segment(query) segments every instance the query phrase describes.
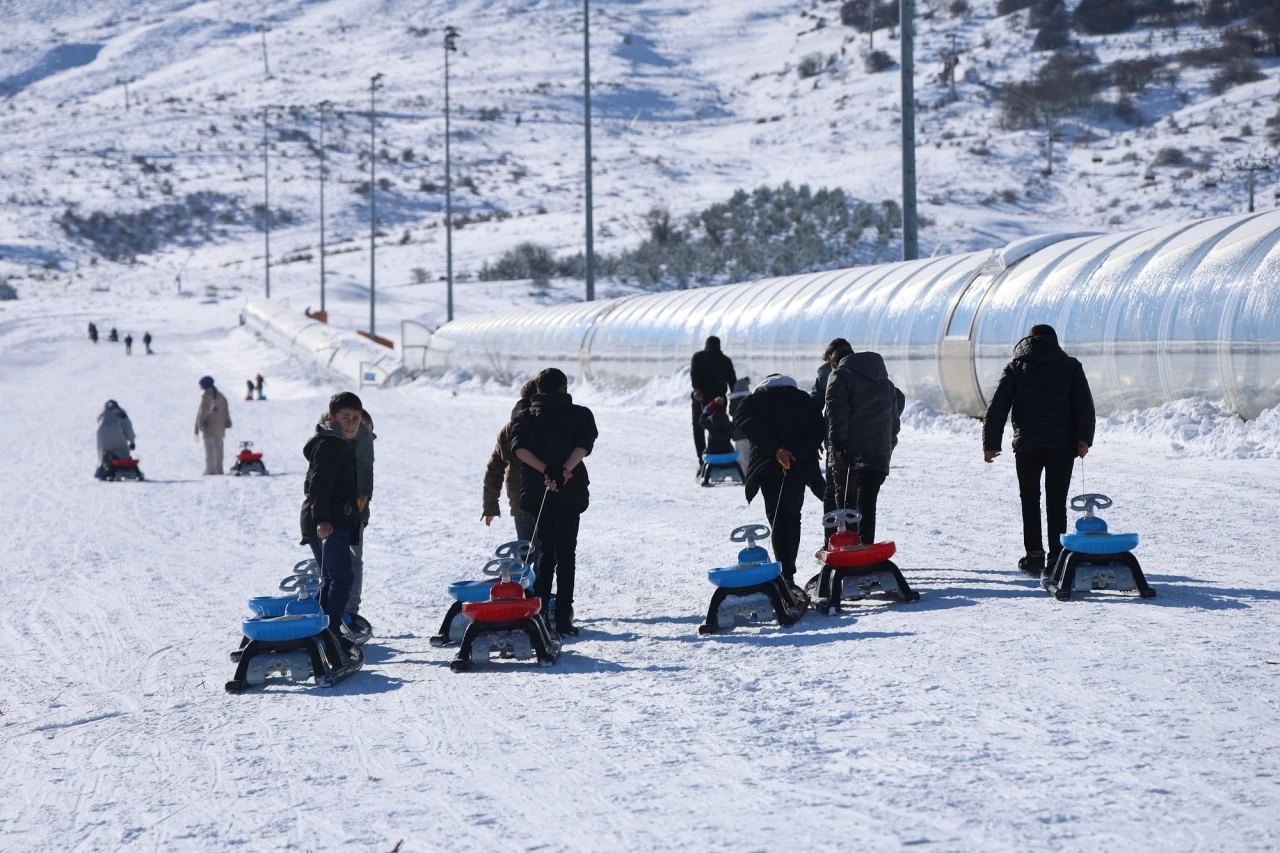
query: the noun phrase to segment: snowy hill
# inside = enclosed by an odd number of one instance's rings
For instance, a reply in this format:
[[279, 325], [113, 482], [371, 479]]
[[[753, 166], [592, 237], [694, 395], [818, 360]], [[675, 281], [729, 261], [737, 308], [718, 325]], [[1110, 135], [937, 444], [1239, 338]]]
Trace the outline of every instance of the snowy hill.
[[[263, 248], [263, 107], [268, 109], [274, 290], [317, 303], [319, 102], [333, 102], [327, 123], [329, 271], [333, 296], [359, 302], [367, 285], [369, 80], [385, 74], [378, 97], [379, 281], [435, 293], [443, 270], [443, 25], [463, 30], [451, 67], [457, 268], [464, 279], [520, 241], [535, 240], [562, 254], [582, 250], [581, 5], [575, 1], [363, 2], [42, 2], [15, 3], [9, 47], [0, 55], [1, 127], [10, 143], [0, 157], [7, 192], [0, 223], [0, 268], [23, 289], [99, 284], [116, 276], [103, 270], [136, 257], [128, 276], [168, 289], [181, 269], [188, 288], [260, 289]], [[1244, 197], [1234, 159], [1271, 150], [1266, 123], [1276, 111], [1277, 60], [1264, 54], [1255, 60], [1262, 79], [1217, 91], [1221, 65], [1186, 58], [1219, 45], [1224, 28], [1143, 23], [1115, 36], [1072, 35], [1074, 52], [1094, 53], [1092, 105], [1056, 115], [1052, 174], [1045, 175], [1047, 130], [1014, 126], [999, 102], [1001, 87], [1032, 79], [1051, 53], [1032, 51], [1031, 9], [998, 16], [996, 0], [974, 0], [961, 15], [941, 0], [922, 0], [917, 43], [918, 149], [923, 251], [957, 251], [1069, 226], [1105, 230], [1167, 222], [1241, 209]], [[597, 249], [607, 253], [634, 246], [648, 235], [644, 215], [656, 205], [682, 218], [743, 188], [787, 183], [834, 187], [873, 203], [900, 197], [898, 71], [867, 72], [868, 36], [840, 23], [842, 3], [788, 0], [597, 2], [592, 16]], [[960, 54], [955, 102], [938, 76], [953, 44]], [[875, 48], [897, 54], [892, 29], [875, 32]]]

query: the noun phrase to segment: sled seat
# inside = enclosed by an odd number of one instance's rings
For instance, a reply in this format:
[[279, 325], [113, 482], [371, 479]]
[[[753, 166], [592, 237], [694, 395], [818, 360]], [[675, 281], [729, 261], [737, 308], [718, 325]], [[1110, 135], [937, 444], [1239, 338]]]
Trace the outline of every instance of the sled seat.
[[296, 600], [286, 605], [284, 615], [277, 617], [263, 617], [246, 620], [242, 623], [243, 634], [252, 641], [273, 642], [299, 640], [316, 635], [329, 627], [329, 617], [321, 611], [319, 603], [313, 599]]
[[771, 582], [781, 575], [781, 565], [777, 562], [742, 562], [733, 566], [712, 569], [708, 571], [708, 580], [714, 585], [721, 588], [734, 589], [755, 586]]
[[492, 585], [489, 600], [478, 602], [464, 602], [461, 609], [463, 615], [474, 622], [490, 623], [503, 622], [513, 622], [534, 617], [541, 611], [541, 600], [535, 597], [529, 598], [525, 597], [525, 589], [520, 583], [513, 581], [496, 583]]
[[1129, 552], [1139, 545], [1139, 535], [1135, 533], [1114, 534], [1104, 532], [1062, 533], [1059, 540], [1065, 549], [1083, 554], [1113, 554]]
[[112, 467], [119, 469], [137, 469], [140, 459], [129, 457], [127, 458], [114, 458], [110, 460]]
[[710, 465], [736, 465], [739, 461], [739, 455], [736, 451], [725, 453], [704, 453], [702, 457], [703, 461]]
[[896, 544], [891, 541], [867, 545], [855, 544], [842, 544], [842, 538], [848, 536], [857, 537], [857, 533], [834, 533], [831, 537], [830, 548], [821, 552], [821, 559], [825, 565], [841, 568], [855, 568], [871, 566], [889, 560], [896, 552]]
[[236, 458], [241, 462], [249, 463], [250, 462], [258, 462], [262, 461], [264, 454], [245, 450], [239, 452]]

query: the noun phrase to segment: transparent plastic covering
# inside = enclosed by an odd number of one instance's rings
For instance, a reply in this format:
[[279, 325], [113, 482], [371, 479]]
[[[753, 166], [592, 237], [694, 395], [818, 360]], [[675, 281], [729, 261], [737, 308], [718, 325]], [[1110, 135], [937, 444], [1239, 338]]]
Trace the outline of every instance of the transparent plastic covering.
[[1150, 406], [1193, 395], [1216, 399], [1247, 418], [1280, 403], [1280, 210], [1110, 235], [1050, 235], [1019, 244], [1019, 251], [978, 252], [713, 287], [466, 318], [443, 326], [431, 336], [420, 366], [434, 370], [454, 368], [511, 379], [554, 365], [569, 374], [633, 384], [680, 369], [709, 335], [718, 335], [740, 374], [757, 380], [774, 371], [791, 375], [805, 388], [811, 386], [825, 345], [834, 337], [846, 337], [855, 349], [880, 351], [894, 380], [907, 396], [935, 409], [980, 416], [1017, 342], [1037, 323], [1053, 324], [1065, 349], [1083, 362], [1100, 413]]
[[398, 379], [405, 371], [399, 357], [392, 351], [352, 332], [333, 328], [291, 308], [283, 302], [258, 298], [247, 302], [241, 313], [242, 324], [265, 337], [277, 346], [297, 353], [330, 374], [360, 387], [366, 385], [385, 385]]

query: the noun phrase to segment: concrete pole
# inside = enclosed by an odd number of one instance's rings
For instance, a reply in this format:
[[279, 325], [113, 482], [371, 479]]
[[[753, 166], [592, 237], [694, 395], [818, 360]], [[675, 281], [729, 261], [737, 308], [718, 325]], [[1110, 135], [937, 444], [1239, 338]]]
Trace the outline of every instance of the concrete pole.
[[903, 260], [915, 260], [918, 256], [915, 142], [913, 34], [914, 0], [900, 0], [901, 26], [902, 151], [903, 199], [902, 207], [903, 225]]

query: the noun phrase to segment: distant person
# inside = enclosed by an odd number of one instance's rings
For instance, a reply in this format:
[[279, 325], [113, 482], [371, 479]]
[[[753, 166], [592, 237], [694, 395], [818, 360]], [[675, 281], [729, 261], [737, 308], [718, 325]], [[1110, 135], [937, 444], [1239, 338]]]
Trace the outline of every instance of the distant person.
[[701, 423], [702, 411], [706, 403], [717, 397], [725, 396], [737, 382], [732, 361], [722, 352], [720, 339], [714, 335], [706, 339], [704, 349], [695, 353], [691, 361], [690, 370], [693, 435], [699, 467], [706, 447], [705, 435]]
[[738, 418], [740, 427], [751, 443], [751, 462], [746, 476], [745, 490], [748, 503], [759, 493], [763, 494], [767, 519], [772, 529], [773, 557], [782, 565], [782, 573], [789, 585], [795, 586], [796, 561], [801, 538], [801, 514], [806, 486], [820, 499], [822, 479], [817, 459], [823, 438], [823, 421], [819, 405], [788, 376], [771, 374], [743, 401]]
[[321, 607], [329, 618], [329, 628], [346, 652], [351, 653], [355, 648], [342, 634], [340, 626], [350, 597], [352, 582], [352, 544], [359, 542], [361, 530], [354, 440], [360, 429], [363, 406], [358, 396], [348, 391], [331, 396], [326, 422], [315, 427], [315, 433], [305, 444], [303, 453], [309, 464], [304, 483], [304, 499], [300, 515], [302, 543], [309, 546], [322, 571]]
[[245, 401], [249, 401], [253, 400], [254, 391], [254, 387], [253, 380], [247, 378], [246, 383], [247, 387]]
[[1019, 568], [1033, 575], [1042, 575], [1047, 565], [1040, 524], [1040, 482], [1043, 473], [1048, 540], [1048, 568], [1055, 564], [1062, 548], [1060, 537], [1066, 530], [1066, 505], [1075, 458], [1085, 458], [1094, 438], [1096, 408], [1080, 361], [1065, 354], [1051, 325], [1038, 324], [1014, 347], [1014, 357], [1005, 368], [988, 407], [983, 430], [984, 461], [990, 463], [1000, 454], [1006, 420], [1012, 412], [1015, 465], [1019, 486], [1026, 557], [1019, 561]]
[[153, 339], [149, 332], [149, 331], [144, 332], [143, 341], [146, 355], [150, 355], [154, 354], [151, 345]]
[[107, 341], [111, 342], [118, 342], [119, 340], [117, 331], [114, 327], [109, 330]]
[[742, 432], [738, 422], [738, 416], [742, 401], [750, 394], [750, 377], [739, 377], [733, 386], [732, 390], [727, 397], [728, 413], [733, 426], [732, 434], [733, 446], [735, 450], [739, 455], [739, 466], [745, 478], [750, 456], [750, 443]]
[[135, 446], [135, 433], [128, 415], [115, 400], [107, 400], [99, 417], [96, 437], [99, 465], [94, 477], [101, 480], [107, 477], [113, 459], [129, 459]]
[[835, 487], [835, 508], [853, 508], [861, 513], [858, 531], [860, 540], [867, 545], [875, 542], [878, 493], [889, 473], [891, 456], [897, 443], [905, 397], [891, 382], [882, 356], [875, 352], [846, 352], [839, 348], [836, 353], [843, 353], [829, 377], [825, 396], [830, 454], [829, 476]]
[[357, 505], [360, 517], [360, 536], [351, 543], [352, 587], [344, 612], [353, 616], [358, 615], [363, 584], [363, 548], [365, 541], [365, 533], [370, 517], [369, 505], [373, 490], [374, 468], [374, 442], [377, 438], [369, 412], [361, 410], [361, 424], [353, 441], [356, 466], [356, 483]]
[[560, 635], [575, 636], [579, 633], [573, 623], [577, 541], [581, 515], [589, 506], [589, 475], [583, 460], [593, 451], [598, 434], [593, 414], [588, 408], [574, 404], [567, 390], [567, 376], [557, 368], [546, 368], [536, 376], [537, 388], [529, 406], [514, 418], [511, 441], [514, 454], [521, 462], [521, 508], [535, 515], [538, 547], [541, 553], [534, 588], [542, 601], [544, 612], [548, 608], [553, 579], [557, 588], [555, 627]]
[[97, 327], [93, 322], [89, 322], [88, 327], [88, 334], [89, 338], [94, 344], [98, 343], [98, 338], [99, 336]]
[[124, 337], [125, 351], [126, 355], [131, 355], [131, 349], [133, 341], [131, 334], [126, 334], [125, 339]]
[[223, 475], [223, 446], [226, 430], [232, 427], [227, 399], [215, 386], [213, 378], [205, 375], [199, 381], [202, 394], [195, 422], [196, 435], [203, 437], [205, 453], [205, 475]]
[[534, 515], [521, 507], [520, 503], [522, 463], [516, 457], [511, 445], [511, 435], [515, 418], [531, 404], [531, 399], [537, 389], [536, 380], [528, 380], [520, 389], [519, 398], [512, 411], [510, 420], [500, 430], [493, 450], [486, 465], [482, 494], [482, 518], [488, 527], [500, 514], [500, 496], [504, 483], [509, 508], [514, 522], [517, 539], [531, 540], [534, 526]]
[[256, 374], [256, 391], [258, 400], [265, 400], [264, 388], [265, 380], [262, 374]]

